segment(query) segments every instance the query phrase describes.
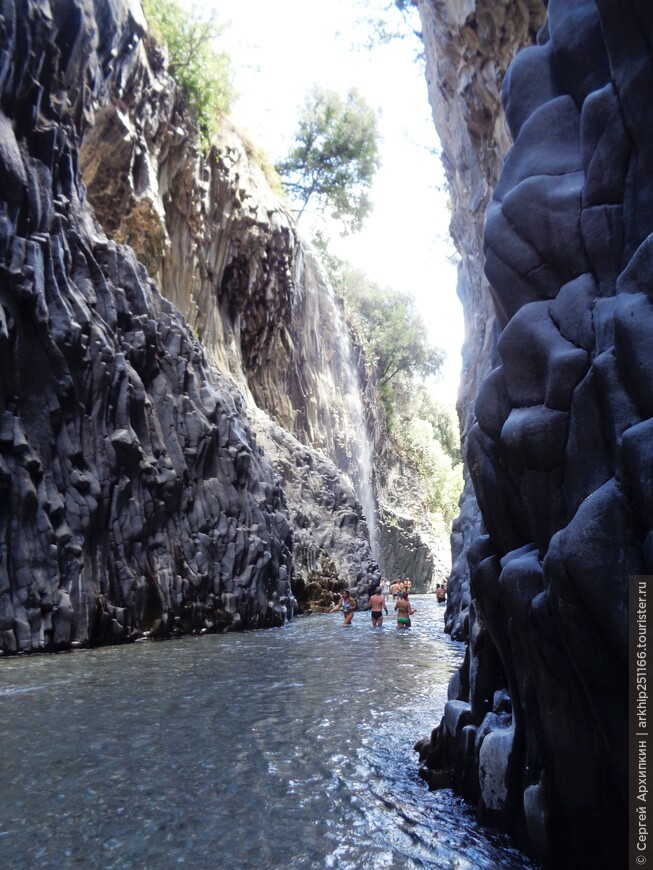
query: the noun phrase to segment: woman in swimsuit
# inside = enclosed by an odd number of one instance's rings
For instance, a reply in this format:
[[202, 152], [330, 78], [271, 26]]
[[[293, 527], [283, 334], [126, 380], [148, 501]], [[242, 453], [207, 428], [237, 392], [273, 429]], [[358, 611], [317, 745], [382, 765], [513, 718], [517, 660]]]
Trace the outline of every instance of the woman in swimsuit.
[[408, 599], [408, 592], [403, 592], [401, 596], [397, 601], [395, 605], [395, 611], [397, 611], [397, 628], [409, 628], [411, 624], [410, 616], [417, 611], [412, 608]]
[[335, 612], [340, 610], [343, 612], [344, 620], [344, 625], [349, 625], [352, 621], [355, 609], [357, 608], [357, 603], [351, 596], [348, 590], [344, 590], [342, 596], [338, 605], [332, 608], [330, 612]]

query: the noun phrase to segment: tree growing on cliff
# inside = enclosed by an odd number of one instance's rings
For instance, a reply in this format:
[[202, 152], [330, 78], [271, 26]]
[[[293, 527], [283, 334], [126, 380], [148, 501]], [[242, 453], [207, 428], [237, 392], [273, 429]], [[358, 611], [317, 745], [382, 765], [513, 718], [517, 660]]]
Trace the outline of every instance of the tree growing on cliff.
[[293, 146], [288, 156], [277, 164], [276, 168], [292, 198], [299, 204], [298, 220], [302, 216], [309, 202], [313, 201], [319, 211], [330, 210], [331, 216], [342, 223], [346, 231], [357, 231], [372, 209], [368, 194], [379, 165], [377, 115], [356, 89], [350, 90], [345, 101], [334, 91], [314, 86], [308, 94], [301, 112]]
[[166, 45], [169, 53], [168, 71], [183, 90], [190, 104], [196, 112], [201, 135], [205, 146], [209, 146], [211, 136], [216, 132], [220, 116], [228, 112], [235, 95], [232, 83], [231, 60], [225, 52], [217, 50], [215, 43], [225, 30], [227, 25], [217, 23], [214, 12], [207, 16], [206, 9], [192, 4], [185, 6], [177, 0], [144, 0], [144, 10], [154, 37]]
[[421, 45], [423, 38], [417, 0], [388, 0], [380, 15], [365, 16], [360, 20], [368, 34], [362, 47], [372, 49], [379, 45], [386, 45], [394, 41], [410, 38], [419, 40], [420, 46], [420, 53], [418, 57], [422, 58]]
[[353, 310], [364, 335], [367, 339], [376, 365], [378, 383], [381, 389], [404, 374], [420, 378], [439, 375], [445, 357], [444, 352], [429, 343], [425, 324], [412, 295], [389, 288], [382, 288], [370, 280], [362, 270], [350, 269], [345, 271], [342, 278], [344, 295]]
[[317, 232], [312, 240], [334, 289], [347, 303], [347, 316], [353, 324], [357, 337], [375, 371], [378, 398], [384, 410], [391, 450], [417, 471], [424, 483], [427, 509], [434, 529], [440, 534], [446, 534], [458, 509], [458, 499], [463, 486], [462, 461], [458, 427], [454, 408], [442, 404], [434, 396], [432, 377], [438, 375], [445, 356], [443, 351], [428, 342], [426, 326], [413, 297], [408, 294], [378, 286], [362, 269], [356, 269], [333, 253], [323, 233]]

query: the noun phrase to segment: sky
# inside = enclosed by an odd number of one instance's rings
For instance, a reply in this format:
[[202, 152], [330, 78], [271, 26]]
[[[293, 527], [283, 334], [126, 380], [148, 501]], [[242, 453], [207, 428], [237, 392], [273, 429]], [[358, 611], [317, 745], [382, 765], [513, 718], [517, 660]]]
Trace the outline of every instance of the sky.
[[417, 58], [420, 42], [413, 36], [368, 50], [364, 46], [371, 32], [364, 19], [382, 14], [389, 0], [332, 0], [328, 3], [302, 0], [214, 0], [219, 22], [229, 22], [220, 46], [229, 52], [234, 66], [234, 84], [240, 95], [232, 110], [233, 121], [262, 146], [274, 162], [288, 153], [306, 92], [316, 83], [334, 89], [344, 98], [351, 87], [357, 87], [370, 105], [379, 111], [380, 152], [382, 164], [371, 192], [374, 210], [360, 233], [344, 238], [333, 234], [334, 253], [366, 271], [375, 283], [413, 294], [425, 321], [431, 342], [445, 350], [447, 358], [437, 390], [439, 399], [455, 402], [460, 369], [460, 352], [464, 331], [461, 305], [456, 295], [456, 254], [448, 235], [449, 211], [443, 171], [439, 157], [439, 144], [432, 121], [423, 66]]

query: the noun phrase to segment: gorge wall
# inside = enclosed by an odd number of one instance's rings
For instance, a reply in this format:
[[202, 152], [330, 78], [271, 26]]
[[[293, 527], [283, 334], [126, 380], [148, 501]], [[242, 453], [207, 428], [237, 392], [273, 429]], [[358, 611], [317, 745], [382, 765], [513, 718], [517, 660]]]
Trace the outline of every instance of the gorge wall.
[[[205, 156], [158, 49], [149, 41], [139, 2], [3, 3], [0, 66], [0, 270], [0, 637], [2, 652], [54, 649], [177, 633], [282, 624], [296, 608], [290, 581], [310, 600], [312, 582], [322, 597], [348, 584], [363, 596], [378, 577], [363, 509], [350, 478], [332, 459], [349, 458], [366, 430], [357, 371], [320, 375], [320, 355], [345, 360], [339, 342], [349, 342], [342, 318], [335, 322], [333, 293], [317, 291], [309, 255], [300, 251], [292, 221], [259, 180], [257, 196], [247, 189], [253, 170], [225, 124], [222, 141]], [[333, 327], [322, 347], [321, 317]], [[357, 405], [356, 440], [352, 436], [351, 407]], [[329, 382], [322, 395], [314, 386], [318, 378]], [[161, 297], [154, 277], [172, 302]]]
[[182, 94], [166, 71], [166, 56], [148, 35], [140, 4], [131, 0], [83, 0], [37, 3], [22, 0], [2, 4], [0, 88], [0, 188], [2, 223], [0, 310], [0, 639], [3, 652], [57, 649], [143, 637], [280, 624], [296, 610], [329, 607], [336, 591], [348, 585], [363, 600], [377, 580], [384, 547], [398, 547], [393, 569], [415, 577], [427, 588], [434, 573], [428, 547], [413, 526], [377, 524], [378, 493], [373, 452], [383, 438], [383, 424], [374, 404], [374, 384], [338, 301], [284, 205], [273, 195], [248, 146], [224, 118], [217, 141], [204, 153]]
[[451, 236], [460, 257], [457, 292], [463, 306], [465, 329], [458, 403], [465, 482], [458, 518], [454, 522], [451, 541], [452, 565], [445, 616], [447, 631], [459, 640], [469, 637], [468, 609], [471, 599], [467, 550], [481, 530], [481, 520], [467, 461], [468, 436], [475, 421], [474, 403], [483, 380], [494, 366], [498, 333], [490, 287], [482, 268], [485, 213], [511, 141], [500, 99], [501, 83], [510, 62], [521, 48], [532, 43], [546, 16], [542, 0], [464, 0], [418, 0], [423, 36], [429, 99], [442, 149], [442, 160], [452, 203]]
[[79, 174], [79, 144], [92, 121], [94, 104], [106, 98], [107, 81], [121, 72], [117, 57], [134, 63], [143, 26], [138, 5], [4, 3], [0, 61], [0, 271], [0, 638], [3, 652], [65, 648], [71, 645], [120, 641], [143, 635], [282, 623], [293, 606], [290, 590], [291, 528], [283, 490], [256, 441], [239, 392], [207, 364], [203, 350], [173, 306], [161, 297], [130, 249], [109, 241], [93, 218]]
[[[429, 533], [428, 523], [413, 519], [424, 511], [400, 505], [401, 494], [386, 483], [395, 462], [385, 449], [384, 416], [378, 411], [374, 380], [338, 299], [306, 242], [301, 239], [285, 205], [273, 194], [248, 145], [225, 118], [208, 157], [199, 155], [180, 104], [170, 99], [175, 84], [166, 76], [159, 48], [146, 39], [144, 59], [113, 81], [110, 100], [97, 112], [94, 126], [83, 139], [80, 158], [82, 175], [97, 216], [114, 238], [130, 245], [155, 278], [164, 295], [176, 305], [199, 336], [212, 362], [244, 392], [249, 406], [263, 409], [277, 425], [307, 447], [323, 452], [350, 479], [365, 518], [372, 558], [389, 574], [412, 577], [416, 590], [427, 591], [448, 572], [433, 553], [438, 544]], [[282, 461], [288, 500], [306, 488], [304, 482], [286, 477], [293, 463]], [[303, 530], [309, 497], [302, 497], [291, 509]], [[317, 560], [333, 555], [339, 565], [342, 547], [330, 547]], [[295, 574], [307, 578], [306, 563], [295, 558]], [[417, 494], [422, 486], [414, 474], [411, 485]], [[359, 565], [368, 562], [360, 552]]]
[[488, 204], [483, 256], [499, 334], [493, 368], [481, 386], [475, 405], [476, 421], [467, 434], [466, 458], [482, 517], [482, 531], [466, 551], [471, 575], [466, 662], [451, 684], [443, 721], [421, 748], [425, 778], [435, 786], [450, 782], [477, 805], [480, 818], [514, 832], [546, 867], [615, 868], [627, 861], [627, 617], [629, 576], [652, 573], [651, 524], [651, 340], [653, 269], [653, 165], [650, 142], [653, 74], [653, 12], [638, 0], [549, 0], [547, 21], [534, 45], [519, 53], [502, 85], [505, 115], [514, 142]]

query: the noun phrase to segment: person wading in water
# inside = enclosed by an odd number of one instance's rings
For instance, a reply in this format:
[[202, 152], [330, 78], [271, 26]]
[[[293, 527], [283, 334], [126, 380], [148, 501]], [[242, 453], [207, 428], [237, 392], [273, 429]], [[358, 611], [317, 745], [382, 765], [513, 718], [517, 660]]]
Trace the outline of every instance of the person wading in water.
[[395, 611], [397, 611], [397, 628], [409, 628], [411, 624], [410, 616], [417, 611], [412, 607], [409, 601], [407, 592], [403, 592], [401, 596], [397, 601], [395, 605]]
[[343, 612], [344, 620], [344, 625], [349, 625], [352, 621], [354, 613], [357, 607], [357, 603], [351, 596], [348, 590], [344, 590], [339, 604], [331, 609], [331, 613], [339, 611], [339, 610]]
[[383, 622], [383, 611], [384, 609], [387, 616], [388, 610], [380, 587], [378, 587], [373, 595], [369, 599], [369, 606], [371, 609], [372, 627], [381, 627]]

